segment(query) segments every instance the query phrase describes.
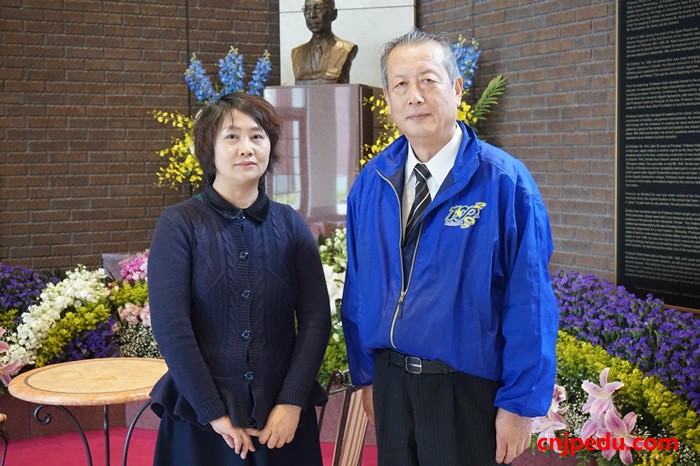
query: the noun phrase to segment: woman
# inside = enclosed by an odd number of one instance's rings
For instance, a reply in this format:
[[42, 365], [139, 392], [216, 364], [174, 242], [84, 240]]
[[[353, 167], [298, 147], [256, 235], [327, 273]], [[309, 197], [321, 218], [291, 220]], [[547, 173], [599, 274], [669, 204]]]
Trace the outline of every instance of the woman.
[[290, 207], [269, 200], [261, 187], [272, 162], [278, 162], [279, 118], [270, 104], [258, 96], [237, 93], [227, 95], [203, 109], [194, 122], [195, 153], [204, 172], [205, 190], [193, 198], [165, 209], [158, 221], [150, 249], [148, 269], [151, 316], [154, 333], [169, 370], [152, 390], [153, 409], [161, 418], [154, 465], [322, 465], [315, 406], [327, 400], [316, 378], [330, 334], [329, 300], [316, 242], [302, 218]]

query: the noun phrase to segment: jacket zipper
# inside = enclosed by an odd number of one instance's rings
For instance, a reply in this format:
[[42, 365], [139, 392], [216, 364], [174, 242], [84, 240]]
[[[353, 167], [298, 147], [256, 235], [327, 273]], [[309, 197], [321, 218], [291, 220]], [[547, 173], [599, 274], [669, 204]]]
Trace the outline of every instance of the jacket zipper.
[[[420, 242], [420, 237], [422, 230], [422, 224], [420, 225], [411, 265], [409, 272], [409, 277], [404, 288], [404, 274], [402, 245], [404, 232], [401, 223], [401, 215], [399, 221], [399, 229], [400, 233], [399, 244], [399, 254], [401, 262], [401, 277], [402, 289], [394, 313], [390, 329], [390, 343], [394, 349], [398, 349], [394, 340], [394, 333], [397, 320], [401, 317], [403, 308], [403, 302], [407, 293], [412, 277], [413, 269], [415, 262], [415, 253]], [[397, 192], [393, 185], [382, 173], [377, 170], [378, 175], [389, 184], [395, 195], [399, 208], [399, 213], [401, 213], [401, 203]]]

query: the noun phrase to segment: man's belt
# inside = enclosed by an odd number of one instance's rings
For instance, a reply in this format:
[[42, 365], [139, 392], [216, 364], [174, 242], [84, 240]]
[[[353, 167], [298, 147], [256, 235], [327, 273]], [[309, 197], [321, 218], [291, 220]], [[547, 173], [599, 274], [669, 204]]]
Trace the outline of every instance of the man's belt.
[[445, 374], [457, 371], [441, 361], [434, 361], [408, 355], [394, 351], [390, 349], [387, 349], [380, 352], [388, 357], [389, 362], [394, 365], [402, 368], [407, 372], [413, 374]]

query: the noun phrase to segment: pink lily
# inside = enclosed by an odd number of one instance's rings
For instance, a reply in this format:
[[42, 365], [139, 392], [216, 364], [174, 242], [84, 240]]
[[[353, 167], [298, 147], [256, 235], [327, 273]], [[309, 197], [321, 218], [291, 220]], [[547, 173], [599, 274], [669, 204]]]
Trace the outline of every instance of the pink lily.
[[[621, 419], [619, 414], [614, 408], [605, 413], [604, 421], [606, 430], [610, 432], [613, 437], [623, 439], [626, 448], [619, 449], [620, 458], [624, 465], [632, 464], [632, 450], [633, 442], [636, 437], [630, 434], [636, 425], [637, 416], [635, 412], [628, 413], [625, 417]], [[613, 457], [618, 450], [612, 448], [602, 451], [603, 456], [609, 460]]]
[[600, 431], [603, 430], [604, 432], [604, 427], [599, 423], [597, 419], [590, 417], [583, 426], [581, 431], [580, 436], [584, 441], [589, 438], [593, 437], [593, 438], [597, 437]]
[[556, 437], [556, 431], [566, 429], [568, 426], [563, 417], [559, 414], [550, 410], [546, 416], [537, 417], [532, 419], [531, 433], [538, 433], [538, 440], [542, 438], [551, 438]]
[[18, 360], [16, 360], [11, 363], [4, 365], [0, 364], [0, 381], [6, 386], [8, 386], [13, 376], [20, 370], [22, 366], [20, 364]]
[[[565, 413], [568, 408], [559, 408], [559, 404], [566, 399], [566, 395], [565, 388], [557, 385], [555, 385], [552, 399], [549, 410], [546, 416], [540, 416], [532, 419], [531, 433], [538, 433], [538, 440], [544, 438], [552, 438], [556, 437], [556, 431], [566, 429], [568, 426], [561, 414]], [[555, 451], [559, 452], [555, 447]]]
[[[562, 402], [566, 400], [566, 388], [555, 384], [550, 409], [556, 412], [559, 412], [559, 406]], [[560, 412], [565, 413], [565, 409]]]
[[605, 413], [609, 410], [614, 409], [612, 397], [613, 393], [624, 385], [622, 382], [614, 382], [608, 383], [607, 379], [609, 368], [606, 368], [601, 371], [599, 378], [600, 382], [600, 386], [588, 381], [582, 382], [582, 388], [590, 395], [583, 407], [583, 411], [589, 413], [593, 419], [597, 420], [598, 424], [602, 424], [602, 419]]

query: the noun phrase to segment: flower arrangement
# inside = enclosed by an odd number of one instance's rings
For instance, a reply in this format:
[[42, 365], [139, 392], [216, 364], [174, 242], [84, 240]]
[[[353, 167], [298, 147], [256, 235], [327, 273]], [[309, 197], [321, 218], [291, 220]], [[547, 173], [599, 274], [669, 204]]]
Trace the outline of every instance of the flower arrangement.
[[147, 248], [146, 250], [133, 256], [126, 258], [119, 262], [121, 280], [128, 283], [141, 282], [139, 281], [147, 282], [147, 270], [149, 250]]
[[161, 355], [152, 330], [150, 318], [150, 309], [148, 298], [147, 266], [149, 249], [123, 260], [119, 264], [122, 283], [116, 284], [112, 289], [109, 297], [119, 317], [119, 321], [117, 325], [116, 342], [120, 355], [127, 357], [161, 358]]
[[40, 273], [27, 268], [0, 263], [0, 327], [6, 330], [14, 330], [17, 325], [17, 317], [38, 301], [41, 293], [48, 283], [54, 283], [58, 281], [58, 277], [43, 273]]
[[[95, 325], [103, 317], [107, 318], [109, 314], [102, 311], [109, 291], [104, 283], [106, 275], [103, 269], [89, 271], [82, 265], [71, 271], [67, 272], [66, 278], [56, 283], [48, 283], [42, 291], [36, 304], [31, 305], [21, 316], [15, 331], [6, 338], [9, 348], [0, 361], [3, 365], [17, 361], [21, 367], [50, 362], [52, 356], [61, 353], [62, 349], [57, 346], [80, 336], [81, 332]], [[66, 317], [72, 325], [64, 324], [54, 330], [56, 323]]]
[[[533, 449], [538, 438], [603, 438], [609, 431], [612, 437], [621, 438], [627, 447], [633, 438], [677, 439], [678, 450], [633, 451], [614, 448], [600, 451], [580, 450], [576, 455], [583, 460], [596, 459], [602, 456], [612, 464], [685, 465], [700, 465], [700, 417], [690, 406], [687, 400], [671, 391], [655, 376], [646, 375], [631, 363], [608, 353], [604, 348], [578, 339], [564, 331], [560, 331], [557, 346], [557, 382], [548, 416], [533, 419], [533, 433], [538, 435], [533, 440]], [[599, 386], [589, 380], [600, 380]]]
[[[697, 403], [698, 395], [697, 374], [700, 367], [700, 322], [690, 314], [672, 309], [663, 309], [663, 303], [651, 296], [641, 299], [601, 278], [560, 270], [553, 275], [552, 280], [561, 315], [559, 338], [557, 345], [557, 379], [549, 414], [533, 421], [533, 448], [539, 438], [565, 438], [598, 439], [608, 436], [619, 439], [621, 449], [613, 448], [596, 451], [580, 450], [576, 455], [584, 460], [604, 458], [610, 464], [689, 465], [700, 464], [700, 414]], [[627, 450], [634, 438], [677, 439], [678, 450]]]
[[[504, 93], [506, 81], [502, 74], [492, 78], [481, 95], [473, 105], [468, 103], [466, 99], [470, 91], [476, 73], [478, 61], [482, 53], [477, 41], [473, 38], [470, 43], [460, 35], [457, 41], [451, 44], [457, 63], [459, 73], [463, 81], [462, 101], [458, 110], [458, 119], [472, 126], [485, 119], [492, 106], [498, 102], [498, 97]], [[374, 144], [364, 146], [364, 153], [360, 162], [361, 168], [401, 135], [397, 126], [391, 121], [385, 97], [376, 97], [372, 96], [365, 99], [363, 103], [370, 106], [371, 111], [375, 112], [375, 118], [380, 129], [379, 135]]]
[[[177, 112], [153, 110], [154, 118], [159, 122], [180, 129], [181, 135], [177, 138], [173, 138], [171, 146], [158, 152], [159, 156], [167, 160], [167, 164], [159, 169], [157, 176], [157, 185], [175, 188], [186, 184], [191, 190], [197, 188], [202, 179], [202, 171], [194, 155], [194, 147], [192, 134], [194, 121], [193, 117]], [[225, 57], [218, 61], [219, 70], [217, 76], [219, 82], [214, 85], [199, 59], [193, 54], [189, 66], [185, 72], [185, 81], [201, 106], [216, 100], [225, 94], [244, 91], [244, 81], [245, 77], [243, 61], [243, 57], [236, 48], [231, 47]], [[248, 94], [262, 95], [271, 70], [270, 54], [266, 51], [259, 57], [248, 85]]]
[[[32, 285], [26, 288], [28, 298], [22, 303], [13, 302], [14, 309], [3, 309], [0, 313], [3, 322], [10, 325], [0, 327], [0, 379], [6, 385], [14, 375], [25, 369], [72, 360], [118, 356], [131, 357], [161, 357], [151, 329], [146, 270], [148, 255], [147, 250], [120, 262], [120, 281], [111, 281], [103, 269], [89, 270], [82, 265], [67, 273], [63, 280], [24, 269], [9, 273], [7, 266], [2, 267], [6, 276], [30, 277], [26, 282]], [[0, 296], [6, 303], [9, 298], [4, 293], [16, 291], [17, 286], [5, 286]]]
[[620, 286], [616, 287], [610, 282], [591, 275], [584, 275], [571, 271], [558, 271], [552, 278], [561, 313], [561, 329], [581, 340], [603, 347], [610, 354], [631, 362], [645, 374], [657, 376], [662, 383], [676, 394], [686, 398], [695, 411], [700, 415], [700, 322], [692, 314], [674, 309], [665, 309], [662, 301], [650, 295], [643, 299], [638, 298]]
[[331, 321], [332, 325], [331, 334], [318, 379], [324, 386], [333, 373], [338, 370], [347, 369], [348, 365], [342, 324], [339, 312], [347, 263], [346, 228], [338, 228], [318, 246], [331, 302]]

